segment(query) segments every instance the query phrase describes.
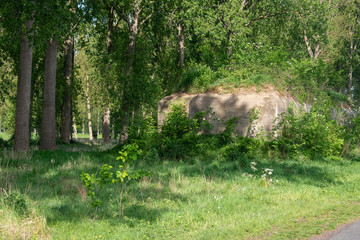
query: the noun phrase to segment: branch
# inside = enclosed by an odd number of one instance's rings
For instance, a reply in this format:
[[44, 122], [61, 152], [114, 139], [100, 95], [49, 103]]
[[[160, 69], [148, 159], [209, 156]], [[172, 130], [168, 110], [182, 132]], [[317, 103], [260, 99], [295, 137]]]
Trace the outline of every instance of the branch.
[[81, 22], [81, 18], [79, 18], [77, 22], [71, 27], [73, 28], [71, 28], [69, 33], [71, 34], [77, 27], [80, 23]]
[[285, 12], [281, 12], [267, 15], [263, 15], [251, 20], [245, 25], [246, 27], [253, 23], [254, 22], [261, 20], [266, 19], [273, 17], [275, 17], [281, 15], [289, 13], [286, 10]]
[[114, 27], [117, 28], [120, 21], [120, 18], [118, 18]]
[[[128, 19], [124, 14], [117, 6], [113, 6], [116, 12], [122, 20], [123, 20], [127, 23], [129, 30], [131, 26], [130, 27], [130, 23]], [[116, 26], [118, 25], [119, 21], [119, 19], [116, 24]]]
[[[140, 14], [142, 10], [143, 10], [145, 6], [148, 6], [154, 3], [154, 1], [150, 1], [149, 3], [145, 5], [140, 8], [138, 13]], [[140, 2], [140, 4], [141, 4], [141, 3]]]
[[139, 27], [140, 29], [142, 25], [151, 17], [153, 13], [152, 13], [148, 15], [144, 20], [140, 22]]

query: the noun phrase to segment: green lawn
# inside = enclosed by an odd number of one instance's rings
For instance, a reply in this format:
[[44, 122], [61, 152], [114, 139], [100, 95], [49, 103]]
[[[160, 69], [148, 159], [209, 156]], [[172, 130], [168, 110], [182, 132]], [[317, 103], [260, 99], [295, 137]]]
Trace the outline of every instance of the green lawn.
[[[88, 139], [89, 138], [89, 134], [87, 134], [77, 133], [77, 135], [79, 139], [86, 138]], [[103, 138], [102, 137], [102, 134], [100, 134], [96, 137], [99, 139]], [[73, 133], [73, 137], [74, 139], [74, 135]]]
[[[125, 218], [118, 218], [119, 188], [101, 189], [103, 204], [98, 210], [94, 219], [94, 211], [91, 207], [83, 184], [80, 177], [81, 171], [94, 172], [104, 163], [113, 163], [118, 151], [94, 152], [94, 146], [82, 145], [78, 143], [67, 152], [67, 147], [60, 147], [57, 152], [35, 151], [25, 155], [18, 155], [6, 149], [0, 155], [0, 190], [2, 188], [0, 206], [0, 233], [3, 239], [18, 239], [22, 236], [33, 237], [59, 239], [291, 239], [307, 239], [360, 216], [360, 162], [355, 158], [350, 161], [331, 158], [319, 161], [248, 159], [240, 157], [237, 161], [216, 161], [216, 151], [210, 152], [205, 156], [179, 161], [156, 161], [148, 157], [148, 162], [142, 162], [139, 167], [153, 172], [154, 176], [128, 186], [125, 196]], [[15, 196], [16, 192], [23, 194], [25, 207], [20, 202], [10, 205], [7, 195]], [[265, 168], [273, 168], [273, 172], [265, 181], [261, 176]], [[256, 172], [250, 167], [251, 162], [256, 162]], [[17, 210], [17, 205], [29, 211]]]

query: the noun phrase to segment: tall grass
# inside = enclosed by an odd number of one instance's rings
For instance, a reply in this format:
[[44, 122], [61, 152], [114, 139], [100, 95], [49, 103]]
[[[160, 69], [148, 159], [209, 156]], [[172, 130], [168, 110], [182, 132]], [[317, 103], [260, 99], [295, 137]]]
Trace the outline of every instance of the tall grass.
[[[154, 176], [129, 185], [124, 196], [124, 218], [118, 218], [119, 194], [120, 190], [115, 187], [99, 189], [103, 204], [96, 213], [90, 205], [85, 189], [80, 177], [81, 171], [96, 172], [103, 163], [113, 163], [117, 155], [116, 151], [83, 151], [79, 145], [77, 151], [67, 151], [65, 146], [62, 150], [52, 151], [36, 151], [24, 156], [16, 155], [8, 151], [1, 154], [0, 171], [1, 197], [0, 236], [5, 239], [30, 239], [35, 236], [41, 239], [51, 238], [58, 239], [163, 239], [305, 239], [329, 229], [335, 228], [338, 224], [358, 216], [360, 209], [358, 198], [360, 194], [360, 163], [354, 158], [350, 160], [336, 158], [308, 161], [296, 159], [283, 160], [279, 159], [250, 158], [240, 154], [227, 160], [218, 155], [224, 153], [217, 149], [211, 149], [200, 155], [178, 161], [155, 160], [148, 158], [139, 164], [139, 168], [152, 171]], [[20, 215], [6, 201], [5, 191], [9, 193], [19, 193], [24, 195], [29, 211], [28, 215]], [[266, 182], [262, 176], [266, 168], [273, 169], [272, 182]], [[252, 167], [252, 162], [256, 162], [256, 171]]]

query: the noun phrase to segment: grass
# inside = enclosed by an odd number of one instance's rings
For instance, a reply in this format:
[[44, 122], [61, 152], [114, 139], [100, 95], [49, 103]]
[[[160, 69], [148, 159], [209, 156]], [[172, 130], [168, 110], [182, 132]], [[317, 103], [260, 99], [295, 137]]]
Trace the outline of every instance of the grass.
[[[84, 139], [89, 139], [89, 134], [84, 133], [86, 134], [78, 133], [77, 134], [78, 138], [81, 139], [86, 138]], [[102, 138], [102, 134], [99, 134], [97, 137], [97, 139], [101, 139]], [[73, 133], [73, 137], [74, 139], [74, 135]]]
[[[119, 219], [118, 214], [119, 189], [115, 187], [99, 189], [104, 204], [97, 211], [93, 221], [94, 211], [91, 207], [83, 184], [80, 177], [81, 171], [94, 172], [104, 163], [111, 163], [115, 166], [116, 151], [98, 151], [99, 145], [89, 146], [78, 143], [71, 147], [62, 146], [56, 151], [33, 151], [27, 154], [19, 155], [5, 149], [0, 154], [0, 239], [47, 239], [142, 239], [307, 239], [326, 230], [333, 229], [338, 225], [358, 217], [360, 213], [360, 161], [334, 158], [313, 161], [252, 159], [240, 156], [233, 161], [223, 161], [216, 157], [217, 150], [210, 151], [202, 156], [176, 161], [155, 161], [141, 162], [139, 167], [153, 172], [154, 176], [129, 185], [126, 190], [125, 201], [124, 218]], [[16, 211], [16, 204], [11, 205], [4, 200], [8, 194], [21, 194], [25, 197], [27, 213], [22, 215]], [[273, 168], [272, 184], [261, 177], [265, 168]], [[256, 172], [250, 166], [251, 162], [256, 162]]]

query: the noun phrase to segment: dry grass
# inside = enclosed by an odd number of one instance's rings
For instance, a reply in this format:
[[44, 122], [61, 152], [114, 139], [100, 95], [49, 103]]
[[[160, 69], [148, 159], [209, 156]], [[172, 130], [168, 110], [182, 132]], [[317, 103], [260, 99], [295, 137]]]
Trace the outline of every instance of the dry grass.
[[46, 227], [46, 221], [44, 217], [38, 217], [34, 212], [25, 217], [21, 216], [17, 216], [13, 211], [6, 207], [4, 207], [0, 212], [0, 239], [15, 240], [22, 239], [20, 240], [35, 239], [50, 239], [49, 232]]

